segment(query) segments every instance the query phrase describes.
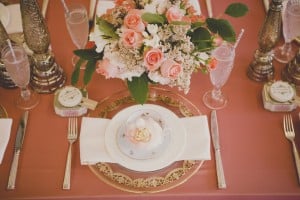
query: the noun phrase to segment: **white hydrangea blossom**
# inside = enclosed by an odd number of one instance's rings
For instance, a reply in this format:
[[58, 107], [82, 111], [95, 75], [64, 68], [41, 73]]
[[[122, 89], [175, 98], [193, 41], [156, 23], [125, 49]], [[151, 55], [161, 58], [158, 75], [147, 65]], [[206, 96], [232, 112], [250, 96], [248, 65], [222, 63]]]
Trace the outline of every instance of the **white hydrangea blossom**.
[[91, 32], [89, 36], [90, 40], [91, 41], [95, 42], [96, 46], [96, 52], [99, 53], [103, 51], [105, 46], [106, 45], [110, 42], [108, 40], [104, 40], [103, 37], [104, 34], [99, 30], [97, 29], [96, 31], [92, 32]]

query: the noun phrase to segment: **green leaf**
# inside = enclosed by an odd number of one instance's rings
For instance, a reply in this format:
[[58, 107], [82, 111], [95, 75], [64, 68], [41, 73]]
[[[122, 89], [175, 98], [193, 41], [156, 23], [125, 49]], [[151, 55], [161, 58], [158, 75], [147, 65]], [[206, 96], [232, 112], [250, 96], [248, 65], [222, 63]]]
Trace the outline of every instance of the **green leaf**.
[[183, 21], [173, 21], [169, 24], [178, 25], [190, 25], [190, 23]]
[[134, 77], [133, 76], [132, 81], [127, 80], [127, 82], [128, 88], [130, 92], [132, 97], [134, 98], [137, 103], [143, 104], [146, 102], [148, 94], [148, 79], [146, 74], [145, 73], [139, 77]]
[[79, 79], [80, 72], [80, 68], [83, 63], [85, 60], [81, 58], [80, 58], [76, 64], [75, 63], [75, 68], [73, 72], [72, 71], [71, 79], [71, 83], [72, 85], [76, 85]]
[[210, 40], [211, 36], [210, 32], [205, 28], [201, 27], [199, 27], [193, 31], [190, 35], [191, 37], [191, 41], [194, 42], [192, 43], [201, 41], [205, 40], [208, 41], [206, 40]]
[[96, 47], [89, 49], [80, 49], [74, 50], [74, 54], [86, 60], [89, 60], [94, 59], [99, 60], [103, 58], [103, 52], [97, 53], [95, 50]]
[[87, 85], [90, 81], [95, 70], [96, 66], [96, 64], [97, 60], [89, 60], [87, 63], [84, 73], [83, 81], [84, 85]]
[[98, 17], [97, 18], [97, 24], [99, 28], [99, 29], [106, 37], [114, 39], [118, 39], [119, 37], [114, 26], [108, 22]]
[[239, 3], [232, 3], [234, 4], [230, 4], [225, 11], [225, 15], [226, 14], [233, 17], [240, 17], [246, 15], [247, 11], [248, 13], [248, 8], [245, 4]]
[[142, 14], [142, 20], [148, 23], [153, 24], [163, 24], [167, 21], [166, 20], [162, 15], [151, 13], [146, 13]]
[[212, 48], [211, 34], [210, 33], [206, 28], [202, 27], [198, 27], [198, 28], [193, 31], [194, 32], [189, 33], [189, 35], [191, 38], [191, 40], [195, 46], [196, 50], [199, 51], [206, 51]]
[[206, 21], [207, 24], [209, 29], [211, 32], [219, 34], [223, 39], [229, 42], [235, 42], [236, 36], [235, 32], [233, 28], [230, 23], [226, 20], [225, 19], [221, 19], [207, 18]]
[[203, 26], [204, 23], [200, 22], [196, 22], [191, 24], [192, 29], [196, 29]]

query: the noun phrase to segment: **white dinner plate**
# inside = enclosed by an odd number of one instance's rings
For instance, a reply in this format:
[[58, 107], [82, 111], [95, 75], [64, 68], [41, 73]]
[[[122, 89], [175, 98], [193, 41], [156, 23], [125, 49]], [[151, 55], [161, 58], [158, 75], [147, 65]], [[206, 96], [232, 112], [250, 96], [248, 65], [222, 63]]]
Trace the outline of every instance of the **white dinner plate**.
[[[137, 171], [145, 172], [158, 170], [166, 167], [176, 161], [180, 157], [184, 150], [186, 143], [186, 131], [183, 124], [179, 119], [177, 115], [171, 111], [161, 106], [150, 104], [146, 104], [142, 105], [135, 105], [124, 109], [114, 116], [106, 129], [105, 134], [105, 144], [108, 152], [114, 161], [122, 166], [132, 170]], [[123, 125], [133, 113], [144, 110], [148, 110], [150, 109], [155, 111], [160, 114], [161, 118], [163, 118], [170, 132], [168, 138], [167, 147], [163, 149], [163, 151], [159, 153], [159, 155], [152, 158], [146, 159], [136, 159], [127, 155], [120, 149], [118, 139], [118, 133], [120, 129]]]
[[1, 3], [0, 4], [0, 19], [4, 27], [6, 28], [9, 23], [10, 17], [9, 9]]

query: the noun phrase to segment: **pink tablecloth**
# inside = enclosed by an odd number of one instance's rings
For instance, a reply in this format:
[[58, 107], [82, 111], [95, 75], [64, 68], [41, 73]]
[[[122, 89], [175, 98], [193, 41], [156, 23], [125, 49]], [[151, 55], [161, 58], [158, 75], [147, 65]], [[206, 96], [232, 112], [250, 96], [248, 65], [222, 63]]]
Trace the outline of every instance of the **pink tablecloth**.
[[[148, 199], [273, 199], [300, 199], [300, 187], [298, 182], [290, 143], [285, 139], [282, 127], [283, 113], [274, 113], [263, 109], [261, 94], [262, 84], [249, 80], [246, 75], [246, 71], [258, 46], [257, 42], [259, 30], [265, 18], [265, 13], [262, 1], [240, 0], [248, 5], [249, 9], [248, 15], [241, 19], [229, 18], [238, 33], [241, 28], [245, 28], [245, 33], [237, 49], [235, 65], [229, 81], [224, 87], [224, 91], [230, 98], [228, 106], [218, 112], [219, 126], [224, 169], [228, 188], [224, 190], [218, 190], [216, 181], [215, 160], [207, 161], [195, 175], [184, 184], [173, 189], [161, 193], [137, 195], [115, 189], [101, 181], [93, 174], [87, 166], [80, 165], [78, 142], [74, 147], [71, 190], [67, 191], [62, 190], [63, 177], [68, 144], [66, 139], [67, 129], [67, 119], [55, 115], [53, 107], [53, 94], [47, 94], [41, 95], [41, 102], [35, 109], [30, 112], [26, 136], [19, 164], [16, 189], [12, 191], [7, 191], [6, 187], [13, 154], [13, 148], [18, 120], [22, 112], [14, 107], [12, 99], [20, 90], [0, 88], [0, 103], [6, 108], [9, 115], [14, 119], [11, 136], [6, 153], [0, 166], [0, 199], [112, 199], [116, 198], [129, 199], [143, 198]], [[51, 0], [46, 17], [51, 37], [52, 48], [57, 62], [62, 66], [68, 77], [67, 82], [70, 83], [70, 76], [72, 69], [71, 61], [72, 51], [75, 47], [72, 43], [66, 28], [63, 15], [63, 8], [59, 0]], [[106, 80], [102, 77], [95, 75], [88, 87], [90, 98], [100, 100], [116, 91], [124, 89], [124, 84], [118, 80]], [[202, 94], [212, 88], [207, 75], [199, 73], [193, 76], [190, 93], [186, 97], [191, 101], [205, 114], [209, 115], [211, 111], [202, 104]], [[232, 0], [222, 1], [212, 0], [213, 11], [217, 17]], [[295, 122], [297, 133], [297, 144], [299, 149], [299, 129], [298, 110], [291, 112]], [[276, 70], [276, 78], [280, 80], [280, 72], [284, 65], [274, 62]], [[205, 1], [200, 0], [202, 12], [207, 13]], [[88, 6], [89, 1], [77, 0], [81, 2]]]

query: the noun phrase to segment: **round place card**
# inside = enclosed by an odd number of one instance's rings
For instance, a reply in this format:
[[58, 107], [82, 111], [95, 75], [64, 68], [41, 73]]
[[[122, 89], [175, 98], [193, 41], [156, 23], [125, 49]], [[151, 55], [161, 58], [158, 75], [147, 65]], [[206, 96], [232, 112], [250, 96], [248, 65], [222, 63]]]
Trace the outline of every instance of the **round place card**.
[[79, 89], [72, 86], [65, 86], [60, 92], [58, 96], [58, 100], [60, 104], [66, 107], [73, 107], [78, 105], [81, 101], [83, 96], [82, 95], [81, 91]]
[[278, 82], [274, 82], [270, 87], [269, 91], [271, 98], [275, 100], [275, 101], [282, 102], [286, 102], [292, 100], [295, 94], [293, 87], [288, 83], [283, 81], [276, 81]]

